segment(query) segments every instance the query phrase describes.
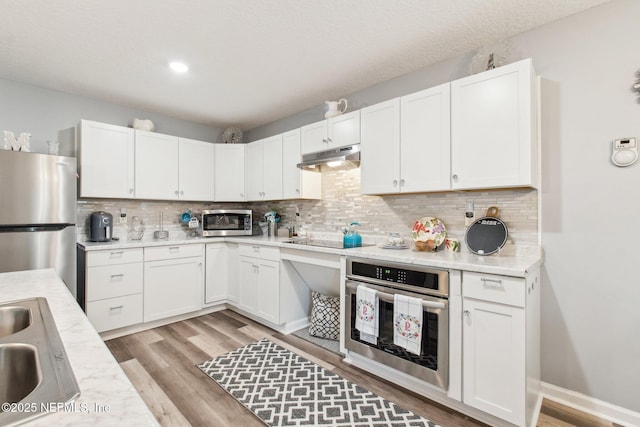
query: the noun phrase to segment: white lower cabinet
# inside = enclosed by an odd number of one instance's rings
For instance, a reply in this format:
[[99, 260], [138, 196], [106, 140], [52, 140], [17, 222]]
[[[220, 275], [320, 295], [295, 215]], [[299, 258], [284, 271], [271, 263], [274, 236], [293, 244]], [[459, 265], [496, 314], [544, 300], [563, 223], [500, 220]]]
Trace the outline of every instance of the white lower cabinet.
[[227, 299], [228, 275], [229, 269], [227, 245], [224, 242], [218, 243], [207, 244], [205, 249], [206, 257], [205, 282], [205, 304], [209, 304], [226, 300]]
[[178, 245], [173, 246], [145, 248], [144, 283], [144, 321], [148, 322], [202, 309], [203, 301], [204, 270], [203, 245]]
[[140, 323], [143, 321], [143, 298], [141, 292], [140, 294], [130, 295], [112, 298], [106, 300], [92, 301], [87, 303], [87, 317], [98, 333], [120, 328]]
[[462, 284], [463, 292], [463, 403], [519, 426], [527, 426], [531, 423], [540, 386], [539, 335], [539, 286], [537, 273], [527, 278], [519, 278], [464, 272]]
[[269, 322], [276, 324], [280, 324], [280, 261], [279, 248], [265, 247], [253, 245], [239, 245], [238, 294], [238, 308]]
[[257, 277], [258, 273], [258, 266], [256, 263], [256, 259], [243, 256], [239, 257], [239, 266], [238, 299], [237, 306], [241, 309], [254, 314], [257, 312], [257, 286], [258, 281]]
[[264, 319], [275, 324], [280, 324], [280, 262], [264, 260], [258, 261], [258, 282], [257, 291], [258, 299], [258, 315]]
[[227, 300], [234, 305], [238, 300], [239, 271], [238, 266], [239, 265], [238, 244], [232, 243], [227, 243], [227, 249], [226, 253], [227, 261]]
[[142, 294], [143, 290], [143, 249], [128, 249], [126, 250], [116, 250], [94, 251], [86, 254], [86, 271], [85, 288], [87, 317], [98, 332], [116, 329], [142, 322], [143, 316]]

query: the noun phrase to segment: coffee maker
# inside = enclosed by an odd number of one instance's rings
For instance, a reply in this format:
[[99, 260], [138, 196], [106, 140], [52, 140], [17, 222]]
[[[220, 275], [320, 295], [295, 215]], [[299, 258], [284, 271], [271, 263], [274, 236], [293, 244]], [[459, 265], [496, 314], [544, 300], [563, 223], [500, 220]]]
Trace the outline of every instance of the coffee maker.
[[110, 241], [112, 237], [113, 225], [113, 217], [110, 213], [102, 211], [93, 212], [90, 217], [90, 240], [94, 242], [103, 242]]

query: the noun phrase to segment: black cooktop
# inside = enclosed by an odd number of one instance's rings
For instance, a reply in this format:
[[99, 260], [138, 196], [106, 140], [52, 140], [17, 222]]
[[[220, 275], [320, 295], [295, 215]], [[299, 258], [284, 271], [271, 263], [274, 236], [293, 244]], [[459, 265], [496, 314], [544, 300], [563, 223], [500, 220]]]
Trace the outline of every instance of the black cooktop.
[[[350, 247], [345, 247], [342, 240], [330, 240], [308, 239], [293, 239], [295, 240], [283, 242], [288, 244], [301, 245], [314, 246], [330, 248], [343, 249], [352, 248]], [[373, 246], [373, 244], [364, 243], [360, 246]]]

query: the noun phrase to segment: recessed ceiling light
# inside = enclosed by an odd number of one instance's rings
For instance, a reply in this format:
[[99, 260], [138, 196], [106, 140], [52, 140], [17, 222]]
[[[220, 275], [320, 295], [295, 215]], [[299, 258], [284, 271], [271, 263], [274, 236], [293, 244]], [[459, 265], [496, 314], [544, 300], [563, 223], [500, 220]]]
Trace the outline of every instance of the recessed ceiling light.
[[178, 73], [183, 73], [187, 71], [189, 69], [187, 65], [181, 62], [176, 61], [169, 63], [170, 68], [174, 71]]

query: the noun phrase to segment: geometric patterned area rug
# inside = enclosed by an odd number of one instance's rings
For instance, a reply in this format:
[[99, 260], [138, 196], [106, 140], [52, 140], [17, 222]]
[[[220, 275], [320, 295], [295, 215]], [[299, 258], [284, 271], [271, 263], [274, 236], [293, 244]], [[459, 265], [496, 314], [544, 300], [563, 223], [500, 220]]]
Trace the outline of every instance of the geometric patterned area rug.
[[394, 404], [314, 363], [266, 339], [263, 339], [197, 365], [205, 373], [267, 425], [272, 426], [383, 426], [401, 427], [412, 426], [437, 427], [434, 423]]

